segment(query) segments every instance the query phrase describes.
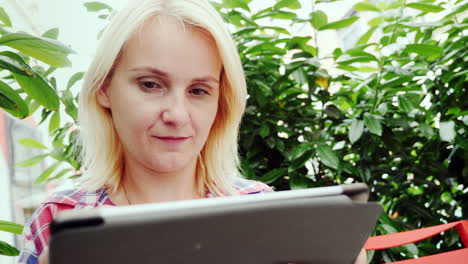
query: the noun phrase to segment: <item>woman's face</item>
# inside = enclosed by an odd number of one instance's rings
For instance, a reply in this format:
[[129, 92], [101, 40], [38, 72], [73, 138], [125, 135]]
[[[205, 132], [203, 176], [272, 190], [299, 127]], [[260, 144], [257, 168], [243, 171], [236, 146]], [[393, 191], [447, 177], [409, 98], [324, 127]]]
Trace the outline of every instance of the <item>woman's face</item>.
[[114, 124], [124, 148], [126, 162], [135, 162], [157, 172], [173, 172], [195, 164], [198, 155], [205, 143], [217, 113], [219, 93], [219, 81], [222, 65], [214, 41], [207, 33], [188, 25], [183, 25], [173, 18], [160, 16], [149, 21], [127, 43], [111, 77], [98, 93], [98, 102], [111, 111]]

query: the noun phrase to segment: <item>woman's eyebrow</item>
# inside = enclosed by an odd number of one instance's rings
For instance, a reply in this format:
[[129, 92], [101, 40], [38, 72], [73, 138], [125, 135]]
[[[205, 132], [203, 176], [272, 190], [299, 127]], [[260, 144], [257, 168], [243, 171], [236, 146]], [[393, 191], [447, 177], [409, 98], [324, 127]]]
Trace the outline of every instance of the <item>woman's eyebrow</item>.
[[192, 79], [192, 82], [203, 83], [209, 82], [213, 82], [217, 84], [219, 83], [219, 80], [211, 76], [205, 76], [207, 77], [197, 78]]
[[[169, 79], [170, 75], [170, 74], [166, 72], [156, 68], [147, 66], [143, 66], [145, 67], [134, 67], [129, 70], [133, 72], [138, 71], [136, 72], [141, 71], [149, 72], [164, 78]], [[192, 82], [205, 83], [209, 82], [213, 82], [217, 84], [219, 83], [219, 80], [216, 78], [212, 76], [204, 76], [206, 77], [196, 78], [192, 79]]]
[[153, 67], [144, 66], [142, 67], [135, 67], [130, 69], [129, 71], [136, 72], [142, 72], [140, 71], [148, 72], [152, 73], [161, 77], [168, 78], [169, 78], [170, 75], [168, 73]]

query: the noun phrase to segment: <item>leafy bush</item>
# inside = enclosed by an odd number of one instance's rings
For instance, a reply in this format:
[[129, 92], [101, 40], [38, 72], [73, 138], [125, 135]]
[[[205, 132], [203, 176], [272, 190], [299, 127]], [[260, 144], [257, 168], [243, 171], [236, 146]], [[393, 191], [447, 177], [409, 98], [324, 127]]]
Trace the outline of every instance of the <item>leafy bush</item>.
[[[49, 178], [58, 178], [64, 176], [65, 172], [71, 172], [71, 168], [62, 171], [51, 177], [52, 173], [63, 163], [73, 165], [75, 169], [79, 169], [79, 165], [74, 158], [71, 152], [73, 137], [76, 133], [70, 132], [70, 143], [63, 141], [72, 122], [60, 128], [60, 108], [65, 107], [67, 113], [76, 121], [76, 114], [75, 99], [71, 93], [70, 88], [82, 75], [78, 74], [71, 78], [66, 90], [58, 90], [55, 78], [50, 75], [58, 68], [70, 66], [71, 63], [67, 56], [74, 52], [68, 47], [55, 40], [58, 35], [58, 29], [47, 30], [40, 38], [23, 32], [9, 32], [12, 28], [12, 23], [6, 11], [0, 7], [0, 66], [0, 107], [13, 116], [21, 119], [31, 115], [38, 110], [42, 110], [42, 119], [40, 123], [44, 122], [48, 116], [52, 115], [49, 122], [49, 128], [50, 134], [53, 138], [53, 148], [50, 152], [16, 164], [17, 167], [24, 167], [33, 165], [39, 162], [49, 155], [58, 161], [44, 171], [38, 178], [37, 182], [39, 183]], [[0, 221], [0, 231], [21, 234], [23, 226], [7, 221]], [[3, 241], [0, 241], [0, 255], [16, 256], [20, 253], [16, 248]], [[20, 143], [26, 147], [48, 149], [42, 144], [32, 139], [21, 139]]]
[[[468, 169], [467, 148], [468, 111], [467, 106], [467, 19], [462, 17], [468, 6], [460, 0], [449, 3], [431, 0], [406, 2], [401, 0], [387, 1], [363, 1], [353, 6], [357, 12], [375, 12], [377, 17], [367, 22], [369, 29], [350, 50], [337, 49], [331, 54], [323, 54], [317, 45], [317, 32], [340, 29], [351, 25], [360, 19], [356, 16], [330, 22], [322, 8], [333, 0], [313, 1], [313, 13], [306, 17], [298, 17], [295, 10], [302, 8], [298, 0], [282, 0], [257, 12], [252, 12], [249, 6], [251, 0], [224, 0], [215, 4], [231, 26], [244, 65], [250, 97], [241, 129], [240, 146], [245, 177], [266, 182], [279, 190], [325, 186], [359, 181], [367, 183], [371, 190], [371, 199], [381, 203], [385, 210], [373, 234], [384, 234], [459, 220], [467, 216]], [[5, 67], [0, 58], [0, 67], [14, 73], [2, 79], [23, 84], [21, 90], [0, 89], [0, 106], [19, 118], [27, 116], [42, 106], [43, 122], [51, 114], [49, 129], [53, 138], [53, 151], [18, 165], [27, 166], [49, 155], [58, 161], [38, 177], [38, 182], [76, 174], [80, 166], [71, 152], [77, 131], [70, 132], [71, 122], [60, 128], [58, 106], [63, 105], [67, 114], [76, 122], [76, 100], [69, 88], [82, 77], [82, 73], [74, 74], [65, 90], [57, 90], [53, 77], [48, 77], [55, 68], [27, 67], [31, 49], [18, 49], [23, 60], [15, 59], [18, 69]], [[458, 248], [462, 246], [454, 232], [418, 244], [370, 254], [373, 263], [395, 260]], [[314, 36], [294, 36], [285, 28], [273, 25], [276, 20], [312, 25]], [[96, 12], [106, 11], [99, 16], [106, 20], [113, 8], [94, 2], [86, 5], [89, 11]], [[65, 66], [66, 51], [58, 61], [35, 57], [53, 66]], [[40, 99], [29, 87], [40, 87], [50, 96]], [[55, 172], [59, 164], [67, 163], [70, 168]], [[25, 43], [41, 43], [29, 35]], [[43, 147], [25, 139], [24, 144], [33, 147]], [[333, 68], [324, 66], [327, 59], [333, 60]], [[432, 21], [433, 14], [443, 14], [440, 19]], [[3, 28], [0, 45], [5, 38], [8, 34]], [[34, 80], [42, 86], [27, 85]], [[3, 14], [1, 19], [7, 27], [6, 19]], [[25, 98], [18, 100], [18, 92]], [[18, 57], [9, 53], [9, 59]], [[33, 69], [35, 75], [27, 77]], [[61, 45], [58, 50], [67, 51]]]
[[[360, 12], [377, 12], [377, 17], [367, 22], [370, 28], [350, 50], [337, 49], [331, 54], [321, 54], [314, 36], [293, 36], [284, 28], [271, 26], [274, 20], [285, 19], [295, 23], [310, 24], [316, 32], [346, 27], [359, 20], [357, 16], [331, 22], [321, 9], [328, 1], [315, 1], [314, 10], [309, 17], [298, 17], [293, 10], [301, 8], [299, 1], [283, 0], [256, 13], [249, 12], [248, 1], [225, 1], [218, 6], [230, 23], [236, 27], [235, 35], [246, 72], [250, 97], [241, 129], [240, 147], [243, 158], [242, 167], [247, 177], [268, 183], [280, 190], [332, 185], [359, 181], [367, 183], [371, 190], [371, 199], [381, 202], [385, 210], [373, 234], [384, 234], [459, 220], [468, 214], [467, 191], [468, 182], [467, 137], [468, 120], [467, 99], [467, 19], [462, 20], [456, 16], [465, 11], [468, 5], [459, 0], [453, 5], [444, 2], [428, 1], [379, 1], [375, 4], [365, 1], [355, 4], [354, 9]], [[391, 261], [462, 247], [454, 232], [419, 244], [371, 254], [372, 262]], [[334, 72], [339, 68], [340, 74], [331, 75], [322, 62], [331, 56], [334, 62]], [[440, 19], [424, 23], [417, 22], [443, 11], [447, 13]], [[441, 40], [434, 40], [437, 34], [444, 36]]]

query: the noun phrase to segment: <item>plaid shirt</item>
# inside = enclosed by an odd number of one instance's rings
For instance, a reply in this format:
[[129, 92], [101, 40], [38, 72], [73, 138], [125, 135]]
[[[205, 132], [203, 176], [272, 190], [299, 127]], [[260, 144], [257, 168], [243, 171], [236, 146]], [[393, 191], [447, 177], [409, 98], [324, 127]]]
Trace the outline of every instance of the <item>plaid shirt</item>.
[[[62, 211], [66, 210], [101, 207], [105, 205], [116, 206], [109, 198], [107, 193], [104, 188], [93, 191], [87, 191], [83, 189], [73, 189], [60, 192], [54, 194], [45, 201], [41, 205], [35, 212], [24, 228], [23, 235], [23, 246], [20, 253], [19, 259], [19, 263], [36, 264], [40, 255], [48, 246], [50, 235], [49, 227], [53, 217]], [[241, 195], [259, 193], [274, 192], [269, 186], [263, 183], [244, 179], [240, 179], [236, 182], [235, 186]], [[208, 192], [205, 198], [212, 198], [215, 196]]]

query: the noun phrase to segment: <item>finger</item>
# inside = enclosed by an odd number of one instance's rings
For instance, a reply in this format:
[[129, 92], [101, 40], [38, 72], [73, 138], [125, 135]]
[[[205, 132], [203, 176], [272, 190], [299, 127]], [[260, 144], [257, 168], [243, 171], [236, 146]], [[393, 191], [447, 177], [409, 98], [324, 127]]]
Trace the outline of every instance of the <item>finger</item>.
[[48, 249], [45, 249], [42, 253], [40, 257], [39, 258], [39, 264], [48, 264], [49, 262], [49, 253]]
[[366, 264], [367, 262], [367, 255], [365, 249], [361, 249], [361, 250], [357, 258], [354, 263], [355, 264]]

